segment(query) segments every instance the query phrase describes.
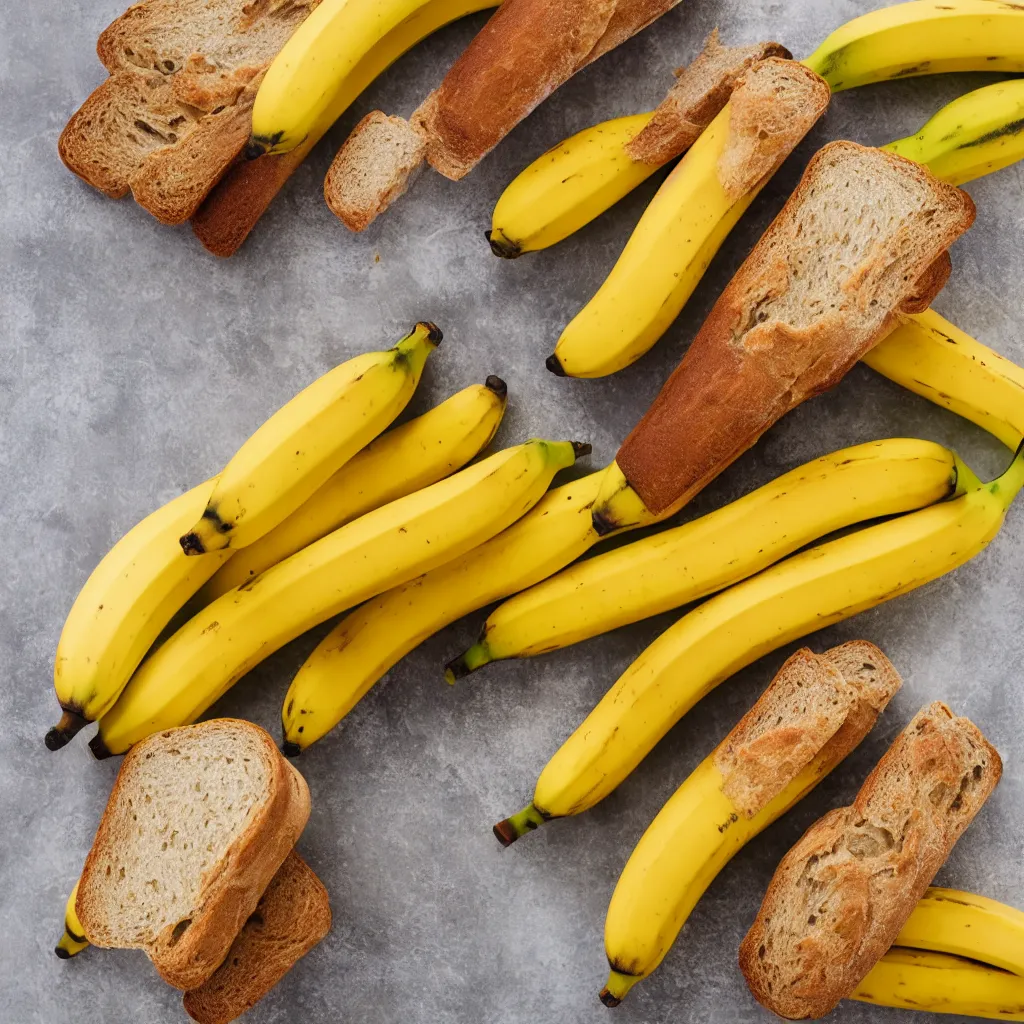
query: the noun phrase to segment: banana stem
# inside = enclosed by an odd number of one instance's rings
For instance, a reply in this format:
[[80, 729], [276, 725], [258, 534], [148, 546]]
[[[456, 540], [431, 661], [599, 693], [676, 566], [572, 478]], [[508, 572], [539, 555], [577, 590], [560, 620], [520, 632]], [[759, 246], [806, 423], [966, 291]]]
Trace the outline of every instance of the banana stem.
[[548, 819], [532, 803], [516, 814], [500, 822], [493, 827], [494, 834], [503, 847], [507, 847], [521, 837], [543, 825]]
[[1007, 509], [1024, 485], [1024, 441], [1022, 441], [1015, 454], [1013, 461], [1006, 471], [989, 485], [990, 490], [993, 495], [999, 495]]
[[64, 710], [58, 724], [50, 729], [45, 736], [45, 744], [48, 750], [55, 751], [61, 749], [82, 729], [89, 724], [87, 718], [75, 711]]
[[610, 973], [608, 981], [599, 996], [604, 1005], [611, 1008], [618, 1006], [634, 985], [641, 981], [639, 977], [625, 974], [618, 971], [613, 968]]
[[493, 660], [487, 644], [485, 640], [480, 640], [445, 666], [445, 680], [450, 685], [454, 685], [457, 680], [488, 664]]

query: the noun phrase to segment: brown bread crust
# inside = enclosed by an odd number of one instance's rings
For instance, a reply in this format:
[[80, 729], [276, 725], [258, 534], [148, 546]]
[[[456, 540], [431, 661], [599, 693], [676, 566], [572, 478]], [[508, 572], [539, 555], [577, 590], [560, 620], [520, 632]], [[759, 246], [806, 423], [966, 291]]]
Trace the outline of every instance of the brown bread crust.
[[934, 703], [918, 713], [869, 775], [852, 806], [831, 811], [811, 827], [779, 864], [755, 921], [740, 947], [739, 963], [754, 996], [771, 1011], [790, 1019], [820, 1018], [851, 993], [891, 945], [953, 847], [998, 783], [1002, 768], [998, 753], [968, 719], [955, 717], [943, 703]]
[[[691, 498], [751, 446], [773, 424], [796, 405], [836, 384], [859, 358], [892, 330], [900, 307], [909, 300], [915, 308], [936, 293], [947, 248], [974, 220], [974, 206], [967, 194], [936, 179], [926, 168], [893, 154], [838, 141], [823, 148], [810, 163], [797, 189], [717, 302], [685, 356], [649, 410], [621, 447], [615, 461], [649, 510], [655, 514]], [[802, 223], [804, 208], [820, 186], [818, 175], [848, 162], [858, 174], [865, 163], [892, 187], [921, 188], [945, 220], [913, 233], [906, 224], [895, 225], [889, 237], [877, 237], [858, 266], [844, 262], [846, 226], [841, 218], [820, 245], [809, 246], [809, 232], [827, 229]], [[804, 326], [762, 312], [762, 307], [785, 301], [798, 274], [827, 263], [848, 271], [834, 293], [817, 295], [817, 311]], [[870, 199], [882, 211], [888, 195]]]
[[296, 852], [292, 851], [273, 878], [253, 912], [234, 941], [224, 962], [203, 985], [184, 994], [183, 1005], [188, 1015], [200, 1024], [229, 1024], [253, 1007], [282, 979], [292, 966], [323, 939], [331, 929], [331, 911], [327, 891], [317, 876]]
[[[164, 980], [183, 991], [200, 986], [216, 970], [269, 883], [297, 841], [310, 815], [310, 797], [307, 785], [296, 769], [283, 757], [271, 737], [259, 727], [241, 720], [220, 719], [181, 728], [204, 731], [209, 734], [246, 730], [257, 736], [269, 769], [266, 802], [216, 864], [204, 876], [200, 905], [193, 909], [187, 928], [175, 937], [175, 925], [168, 924], [152, 944], [140, 944]], [[105, 940], [99, 916], [100, 890], [103, 884], [98, 863], [103, 851], [119, 841], [112, 833], [111, 812], [131, 784], [134, 768], [151, 752], [181, 730], [159, 732], [138, 743], [125, 756], [80, 879], [76, 910], [89, 941], [98, 946], [113, 945]]]

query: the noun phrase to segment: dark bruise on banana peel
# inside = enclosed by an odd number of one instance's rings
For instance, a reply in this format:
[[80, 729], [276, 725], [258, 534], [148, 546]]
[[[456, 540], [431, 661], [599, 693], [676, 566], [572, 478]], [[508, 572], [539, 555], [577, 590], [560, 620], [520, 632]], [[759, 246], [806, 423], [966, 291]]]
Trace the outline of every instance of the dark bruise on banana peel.
[[45, 744], [50, 751], [56, 751], [67, 745], [76, 734], [89, 724], [88, 720], [75, 708], [62, 706], [63, 713], [59, 722], [46, 733]]

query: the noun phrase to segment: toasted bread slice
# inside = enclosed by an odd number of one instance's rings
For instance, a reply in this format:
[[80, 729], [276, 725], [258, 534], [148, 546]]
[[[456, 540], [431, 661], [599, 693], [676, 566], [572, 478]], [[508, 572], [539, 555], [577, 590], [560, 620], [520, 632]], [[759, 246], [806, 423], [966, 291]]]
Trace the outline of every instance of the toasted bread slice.
[[921, 165], [887, 152], [846, 141], [826, 145], [811, 161], [798, 188], [720, 297], [680, 364], [617, 455], [618, 466], [652, 513], [687, 501], [759, 439], [768, 428], [799, 403], [837, 383], [853, 364], [896, 325], [898, 312], [931, 300], [949, 274], [948, 247], [974, 222], [974, 204], [964, 192], [939, 180]]
[[833, 810], [811, 827], [779, 864], [755, 921], [740, 947], [739, 964], [755, 997], [770, 1010], [789, 1019], [821, 1018], [852, 992], [891, 945], [948, 854], [997, 784], [1002, 770], [998, 753], [968, 719], [955, 717], [946, 705], [936, 702], [922, 710], [905, 729], [866, 780], [852, 806]]
[[138, 744], [125, 757], [80, 879], [76, 910], [88, 940], [99, 947], [143, 948], [167, 983], [184, 990], [198, 987], [216, 970], [267, 886], [295, 844], [309, 816], [310, 800], [305, 780], [282, 756], [267, 732], [248, 722], [223, 719], [156, 733]]
[[701, 52], [690, 65], [676, 69], [676, 81], [648, 123], [626, 146], [626, 152], [636, 162], [660, 165], [674, 159], [690, 147], [726, 104], [743, 74], [756, 63], [769, 57], [791, 59], [791, 53], [778, 42], [765, 42], [739, 47], [723, 47], [716, 28], [707, 39]]
[[251, 129], [251, 110], [260, 81], [276, 53], [320, 0], [267, 0], [257, 4], [244, 0], [146, 0], [130, 8], [104, 31], [98, 42], [98, 55], [110, 74], [72, 117], [59, 139], [59, 154], [69, 169], [109, 196], [119, 199], [131, 190], [139, 204], [164, 223], [178, 224], [191, 216], [247, 142]]
[[273, 878], [232, 945], [223, 963], [203, 985], [184, 994], [183, 1005], [188, 1015], [201, 1024], [229, 1024], [250, 1009], [272, 989], [296, 963], [328, 934], [331, 926], [331, 911], [327, 891], [317, 876], [296, 852], [292, 851]]
[[784, 664], [759, 700], [715, 750], [715, 762], [724, 780], [723, 791], [741, 813], [751, 818], [787, 787], [813, 759], [825, 753], [823, 775], [837, 765], [862, 741], [903, 682], [883, 653], [868, 642], [857, 641], [858, 648], [872, 651], [873, 672], [863, 670], [867, 657], [851, 658], [841, 646], [818, 656], [806, 647], [797, 651]]

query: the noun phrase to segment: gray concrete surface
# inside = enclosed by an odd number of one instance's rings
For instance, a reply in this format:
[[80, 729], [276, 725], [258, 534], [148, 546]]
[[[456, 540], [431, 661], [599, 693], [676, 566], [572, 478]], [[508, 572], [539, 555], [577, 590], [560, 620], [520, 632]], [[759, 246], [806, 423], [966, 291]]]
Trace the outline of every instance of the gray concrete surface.
[[[188, 229], [164, 229], [130, 202], [109, 202], [62, 168], [54, 146], [64, 121], [102, 77], [92, 42], [124, 0], [40, 0], [0, 7], [0, 426], [0, 533], [5, 538], [0, 607], [0, 1020], [6, 1024], [153, 1024], [184, 1019], [178, 995], [160, 981], [142, 953], [90, 951], [68, 964], [53, 957], [67, 891], [78, 874], [118, 765], [93, 762], [82, 740], [54, 755], [41, 742], [56, 713], [50, 680], [55, 642], [74, 596], [109, 545], [148, 511], [214, 472], [267, 415], [323, 371], [357, 352], [389, 343], [414, 319], [435, 318], [447, 333], [410, 411], [415, 412], [492, 372], [508, 379], [512, 401], [499, 441], [513, 443], [532, 434], [591, 438], [595, 465], [604, 464], [655, 394], [729, 276], [778, 208], [816, 145], [839, 136], [877, 144], [910, 132], [947, 100], [990, 79], [975, 75], [921, 79], [844, 94], [743, 220], [687, 309], [654, 352], [630, 370], [602, 382], [556, 380], [542, 366], [561, 327], [601, 282], [656, 185], [652, 182], [563, 246], [510, 264], [492, 258], [481, 236], [503, 184], [548, 146], [595, 121], [650, 106], [716, 23], [730, 42], [777, 37], [803, 56], [838, 23], [877, 4], [872, 0], [785, 4], [769, 0], [689, 0], [659, 24], [568, 84], [459, 186], [430, 174], [364, 237], [348, 236], [323, 205], [319, 187], [332, 154], [358, 116], [376, 106], [408, 114], [483, 22], [479, 16], [444, 31], [403, 60], [361, 98], [279, 197], [240, 255], [226, 263], [205, 255]], [[332, 892], [334, 932], [249, 1018], [256, 1024], [349, 1020], [380, 1024], [582, 1024], [610, 1019], [595, 997], [606, 975], [601, 936], [608, 897], [631, 847], [668, 795], [755, 698], [789, 650], [766, 657], [703, 701], [608, 801], [501, 852], [489, 826], [524, 803], [544, 762], [636, 654], [673, 619], [666, 616], [531, 663], [497, 666], [450, 690], [440, 681], [441, 664], [473, 640], [482, 612], [438, 634], [400, 664], [330, 737], [300, 760], [315, 802], [300, 848]], [[953, 576], [812, 638], [817, 649], [854, 636], [879, 642], [906, 675], [906, 686], [869, 740], [820, 789], [737, 858], [709, 890], [664, 965], [611, 1016], [624, 1024], [768, 1020], [743, 987], [735, 952], [777, 860], [812, 819], [851, 796], [889, 741], [920, 705], [940, 697], [981, 724], [1004, 754], [1007, 772], [997, 793], [941, 872], [941, 881], [1024, 906], [1022, 730], [1024, 507], [1016, 507], [996, 543]], [[688, 515], [712, 509], [810, 458], [850, 443], [903, 433], [955, 445], [984, 476], [1005, 466], [1009, 453], [980, 431], [858, 367], [837, 389], [797, 410], [693, 503]], [[976, 228], [955, 249], [955, 273], [936, 308], [1006, 355], [1022, 362], [1022, 170], [1014, 167], [969, 186], [980, 210]], [[278, 729], [280, 700], [292, 674], [323, 631], [317, 629], [255, 670], [214, 709]], [[847, 1003], [834, 1016], [845, 1024], [912, 1018]]]

